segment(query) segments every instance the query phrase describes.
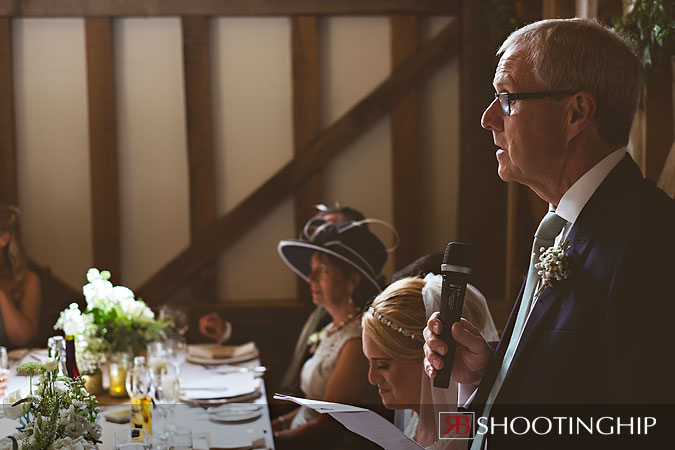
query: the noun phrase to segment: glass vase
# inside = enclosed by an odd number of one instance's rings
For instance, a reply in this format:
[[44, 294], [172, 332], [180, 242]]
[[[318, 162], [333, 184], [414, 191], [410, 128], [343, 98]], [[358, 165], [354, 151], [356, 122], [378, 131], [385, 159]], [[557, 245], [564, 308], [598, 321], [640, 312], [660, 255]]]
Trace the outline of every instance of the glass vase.
[[104, 392], [103, 383], [103, 378], [102, 373], [100, 369], [96, 369], [93, 373], [84, 375], [83, 377], [85, 380], [85, 388], [87, 392], [93, 395], [99, 395]]

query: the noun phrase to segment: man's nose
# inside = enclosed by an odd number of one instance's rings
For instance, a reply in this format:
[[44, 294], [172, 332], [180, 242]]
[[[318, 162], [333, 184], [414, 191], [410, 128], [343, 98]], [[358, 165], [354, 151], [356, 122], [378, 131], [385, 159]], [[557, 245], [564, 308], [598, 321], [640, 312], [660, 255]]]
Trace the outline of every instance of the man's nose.
[[485, 129], [492, 131], [501, 131], [503, 128], [503, 112], [497, 98], [495, 98], [488, 106], [485, 110], [482, 116], [481, 121], [481, 126]]

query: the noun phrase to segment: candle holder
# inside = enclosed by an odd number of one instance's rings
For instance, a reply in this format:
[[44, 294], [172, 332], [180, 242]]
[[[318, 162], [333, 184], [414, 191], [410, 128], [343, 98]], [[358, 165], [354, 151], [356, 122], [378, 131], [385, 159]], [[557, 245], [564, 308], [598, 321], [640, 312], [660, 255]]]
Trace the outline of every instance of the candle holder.
[[115, 352], [110, 355], [108, 363], [109, 373], [109, 395], [112, 397], [127, 397], [128, 395], [126, 388], [126, 377], [130, 362], [130, 354], [123, 352]]

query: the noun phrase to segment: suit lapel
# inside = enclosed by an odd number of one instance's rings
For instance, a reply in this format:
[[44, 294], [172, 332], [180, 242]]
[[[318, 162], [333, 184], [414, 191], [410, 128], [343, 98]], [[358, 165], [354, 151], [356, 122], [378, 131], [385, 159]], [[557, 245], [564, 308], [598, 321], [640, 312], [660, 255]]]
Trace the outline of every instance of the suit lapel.
[[[571, 273], [569, 278], [556, 283], [553, 287], [549, 286], [544, 287], [529, 317], [505, 380], [506, 384], [510, 375], [520, 362], [527, 360], [528, 343], [535, 338], [545, 319], [554, 306], [565, 298], [571, 284], [574, 283], [575, 269], [581, 269], [584, 260], [596, 233], [602, 229], [602, 224], [606, 216], [605, 212], [607, 208], [617, 207], [615, 202], [621, 198], [623, 189], [629, 189], [629, 185], [625, 180], [639, 180], [643, 177], [630, 156], [626, 155], [601, 184], [584, 207], [568, 236], [570, 243], [570, 249], [569, 256]], [[512, 317], [508, 320], [510, 327], [508, 334], [509, 340], [513, 328]], [[500, 341], [500, 347], [507, 347], [508, 339], [505, 343]], [[503, 350], [499, 359], [499, 366], [504, 354]], [[522, 293], [522, 288], [519, 296], [518, 309]]]

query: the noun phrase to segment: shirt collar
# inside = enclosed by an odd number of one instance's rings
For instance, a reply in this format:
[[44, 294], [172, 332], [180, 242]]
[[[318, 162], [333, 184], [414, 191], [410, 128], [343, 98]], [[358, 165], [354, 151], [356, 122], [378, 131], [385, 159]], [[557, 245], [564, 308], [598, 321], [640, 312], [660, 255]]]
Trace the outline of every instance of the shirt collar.
[[571, 226], [576, 221], [581, 211], [592, 195], [607, 176], [619, 163], [623, 158], [626, 152], [626, 148], [622, 148], [611, 153], [600, 161], [577, 180], [565, 193], [561, 199], [557, 208], [549, 203], [549, 211], [555, 211], [557, 215], [566, 220]]

